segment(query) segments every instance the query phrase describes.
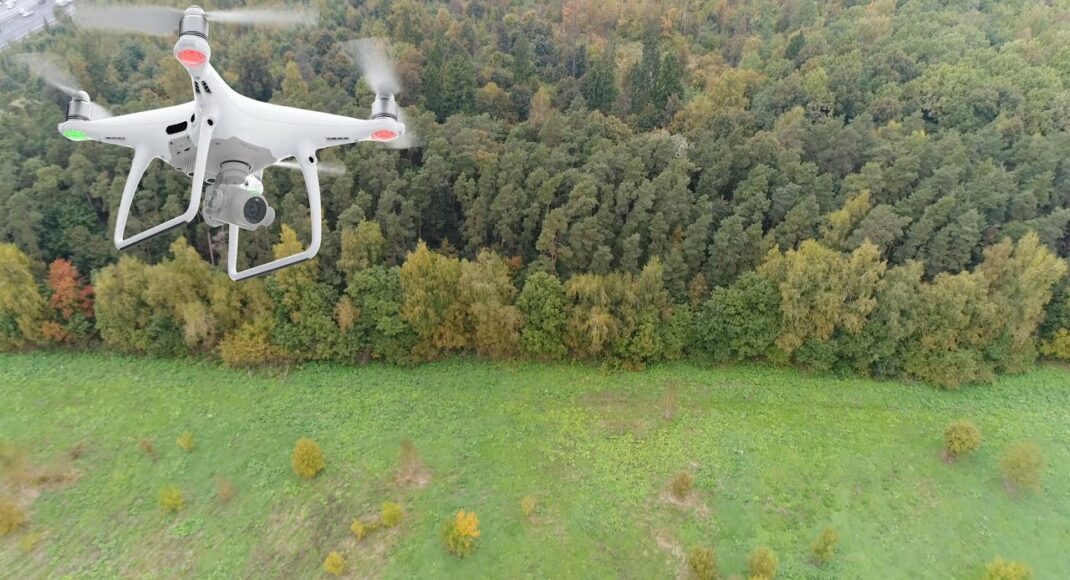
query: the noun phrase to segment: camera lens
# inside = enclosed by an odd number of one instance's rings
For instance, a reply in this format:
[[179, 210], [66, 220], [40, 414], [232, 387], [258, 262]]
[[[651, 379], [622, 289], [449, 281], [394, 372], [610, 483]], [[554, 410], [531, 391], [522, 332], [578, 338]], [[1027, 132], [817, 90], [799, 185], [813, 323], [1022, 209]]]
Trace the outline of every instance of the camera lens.
[[263, 198], [255, 196], [246, 200], [243, 209], [243, 216], [250, 224], [258, 224], [266, 217], [267, 211], [267, 205]]

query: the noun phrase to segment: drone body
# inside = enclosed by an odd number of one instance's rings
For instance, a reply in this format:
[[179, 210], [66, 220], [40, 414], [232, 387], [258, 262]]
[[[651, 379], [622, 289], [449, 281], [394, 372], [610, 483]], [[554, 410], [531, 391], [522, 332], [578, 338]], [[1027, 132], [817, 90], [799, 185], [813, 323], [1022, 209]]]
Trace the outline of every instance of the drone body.
[[[399, 112], [393, 94], [377, 94], [369, 121], [260, 102], [243, 96], [229, 87], [211, 65], [211, 51], [207, 36], [208, 15], [196, 5], [184, 11], [178, 24], [179, 38], [172, 51], [191, 76], [194, 100], [185, 104], [121, 116], [104, 118], [83, 91], [74, 92], [67, 113], [67, 120], [58, 126], [60, 133], [73, 141], [92, 140], [131, 148], [135, 152], [117, 214], [114, 243], [121, 250], [193, 221], [199, 209], [209, 227], [228, 225], [228, 273], [234, 281], [264, 274], [315, 257], [321, 242], [321, 206], [316, 152], [328, 147], [363, 141], [392, 142], [406, 133], [405, 125], [397, 120]], [[263, 196], [262, 175], [264, 168], [294, 157], [306, 183], [311, 219], [311, 242], [303, 252], [240, 271], [237, 265], [239, 232], [270, 225], [275, 215]], [[142, 232], [127, 236], [126, 224], [136, 190], [150, 162], [158, 158], [192, 178], [189, 206], [183, 214]]]

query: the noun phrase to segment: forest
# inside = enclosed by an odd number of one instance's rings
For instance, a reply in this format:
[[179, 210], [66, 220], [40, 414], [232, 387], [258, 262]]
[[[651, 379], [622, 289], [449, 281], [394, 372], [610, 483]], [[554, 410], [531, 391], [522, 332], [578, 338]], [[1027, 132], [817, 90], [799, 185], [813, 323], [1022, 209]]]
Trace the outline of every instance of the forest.
[[[589, 360], [630, 369], [677, 358], [722, 362], [755, 360], [813, 370], [912, 379], [953, 387], [1026, 370], [1041, 356], [1070, 359], [1070, 287], [1065, 279], [1070, 241], [1070, 2], [1054, 1], [633, 0], [317, 2], [319, 26], [286, 31], [243, 27], [213, 29], [214, 65], [237, 91], [259, 100], [363, 117], [373, 97], [339, 44], [358, 37], [385, 37], [403, 78], [402, 104], [422, 140], [421, 147], [397, 152], [368, 144], [325, 152], [323, 158], [345, 163], [347, 174], [324, 181], [324, 244], [317, 260], [250, 283], [232, 283], [219, 263], [226, 234], [199, 221], [119, 256], [110, 235], [131, 155], [124, 148], [66, 142], [57, 132], [67, 99], [31, 77], [16, 53], [49, 52], [68, 67], [95, 99], [121, 114], [188, 101], [190, 86], [166, 39], [89, 33], [65, 24], [0, 53], [0, 346], [18, 350], [52, 345], [158, 355], [214, 357], [234, 366], [278, 365], [314, 360], [411, 364], [463, 353], [490, 359]], [[248, 236], [242, 257], [250, 264], [298, 252], [309, 235], [306, 196], [298, 173], [271, 168], [264, 185], [283, 225]], [[143, 182], [129, 228], [144, 229], [182, 212], [189, 180], [156, 164]]]

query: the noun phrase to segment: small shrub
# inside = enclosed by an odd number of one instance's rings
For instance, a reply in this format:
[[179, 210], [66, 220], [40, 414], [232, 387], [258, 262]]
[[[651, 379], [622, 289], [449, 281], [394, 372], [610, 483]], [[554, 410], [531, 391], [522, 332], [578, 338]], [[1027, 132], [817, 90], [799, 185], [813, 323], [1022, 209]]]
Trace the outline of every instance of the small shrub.
[[220, 503], [227, 503], [232, 500], [235, 494], [235, 490], [232, 482], [224, 478], [218, 477], [216, 478], [217, 490], [217, 497]]
[[674, 478], [670, 487], [672, 495], [678, 500], [684, 500], [691, 492], [694, 484], [693, 477], [689, 472], [684, 471], [677, 474]]
[[142, 451], [150, 457], [154, 461], [158, 460], [158, 455], [153, 440], [149, 439], [142, 439], [139, 444]]
[[71, 460], [79, 460], [84, 456], [86, 448], [85, 443], [80, 442], [73, 445], [69, 450], [68, 454]]
[[1005, 560], [1001, 558], [997, 558], [987, 564], [983, 578], [985, 580], [1028, 580], [1032, 578], [1032, 570], [1025, 564], [1020, 562]]
[[313, 439], [303, 438], [296, 443], [293, 451], [291, 461], [294, 472], [305, 479], [311, 479], [317, 476], [326, 466], [325, 460], [320, 446]]
[[976, 451], [980, 448], [982, 441], [980, 430], [972, 422], [965, 420], [959, 420], [949, 425], [945, 432], [945, 450], [949, 458], [953, 459], [970, 454]]
[[536, 512], [538, 505], [538, 501], [536, 497], [531, 495], [528, 495], [521, 499], [521, 509], [522, 513], [525, 518], [531, 518]]
[[0, 538], [12, 533], [23, 526], [29, 521], [28, 517], [23, 509], [11, 499], [6, 497], [0, 497]]
[[323, 570], [330, 575], [339, 576], [345, 571], [346, 566], [346, 562], [343, 556], [338, 552], [330, 552], [325, 559], [323, 565]]
[[359, 518], [353, 520], [350, 528], [355, 537], [358, 542], [363, 540], [366, 537], [370, 530]]
[[715, 553], [713, 549], [696, 547], [689, 553], [688, 562], [695, 580], [714, 580], [717, 576], [717, 565]]
[[181, 489], [173, 485], [168, 485], [161, 490], [159, 496], [159, 504], [164, 511], [171, 513], [176, 513], [184, 507], [185, 503], [185, 499]]
[[426, 484], [429, 479], [427, 471], [418, 452], [410, 439], [407, 438], [402, 440], [399, 450], [396, 477], [397, 483], [401, 485], [414, 485], [420, 487]]
[[401, 505], [393, 502], [387, 502], [382, 505], [380, 519], [384, 527], [392, 528], [401, 523], [404, 513]]
[[833, 558], [838, 540], [838, 536], [834, 529], [830, 527], [826, 527], [815, 540], [811, 547], [812, 554], [816, 562], [821, 565], [828, 563]]
[[463, 558], [471, 554], [476, 548], [476, 539], [480, 537], [479, 524], [478, 518], [474, 512], [466, 512], [462, 510], [457, 512], [456, 517], [446, 523], [443, 532], [443, 541], [447, 550], [456, 557]]
[[753, 578], [757, 577], [769, 579], [775, 578], [778, 562], [776, 554], [770, 549], [761, 545], [751, 553], [748, 558], [748, 564], [749, 576]]
[[290, 357], [286, 350], [271, 343], [270, 336], [274, 325], [272, 319], [265, 317], [261, 317], [244, 323], [237, 331], [227, 333], [219, 345], [220, 357], [227, 366], [234, 368], [248, 368], [271, 365], [284, 365], [290, 361]]
[[34, 532], [25, 535], [20, 541], [19, 545], [21, 550], [28, 553], [34, 550], [43, 538], [43, 534], [39, 532]]
[[179, 447], [188, 453], [191, 453], [197, 445], [191, 432], [186, 432], [179, 436], [176, 442]]
[[1040, 482], [1046, 459], [1038, 446], [1030, 442], [1019, 442], [1008, 447], [1001, 457], [1000, 462], [1005, 480], [1016, 489], [1022, 489], [1026, 488], [1036, 490], [1040, 488]]

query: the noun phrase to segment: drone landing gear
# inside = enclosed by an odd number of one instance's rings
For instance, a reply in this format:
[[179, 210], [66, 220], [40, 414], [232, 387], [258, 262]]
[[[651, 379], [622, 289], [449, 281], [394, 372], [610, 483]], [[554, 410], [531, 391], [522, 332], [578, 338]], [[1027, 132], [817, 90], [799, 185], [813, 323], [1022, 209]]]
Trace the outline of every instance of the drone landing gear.
[[291, 265], [314, 258], [320, 248], [322, 222], [319, 180], [314, 157], [312, 152], [298, 156], [298, 162], [305, 181], [306, 187], [308, 193], [311, 222], [311, 240], [309, 246], [302, 252], [247, 269], [239, 271], [237, 267], [240, 226], [229, 224], [228, 243], [228, 271], [231, 278], [236, 281], [266, 274]]
[[214, 121], [209, 118], [201, 118], [199, 125], [199, 131], [190, 202], [186, 211], [179, 216], [128, 238], [124, 235], [132, 201], [146, 169], [153, 159], [159, 156], [164, 152], [153, 151], [147, 146], [137, 146], [135, 152], [118, 211], [114, 235], [114, 241], [117, 249], [122, 250], [162, 234], [174, 228], [187, 224], [196, 217], [200, 204], [205, 176], [210, 142], [214, 129]]

